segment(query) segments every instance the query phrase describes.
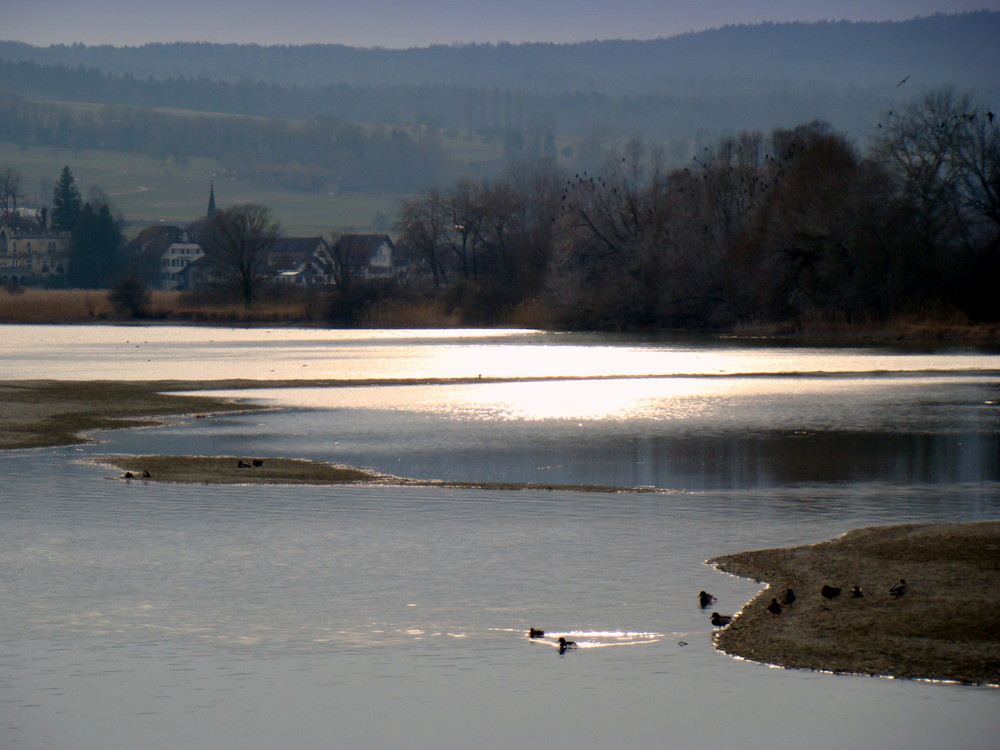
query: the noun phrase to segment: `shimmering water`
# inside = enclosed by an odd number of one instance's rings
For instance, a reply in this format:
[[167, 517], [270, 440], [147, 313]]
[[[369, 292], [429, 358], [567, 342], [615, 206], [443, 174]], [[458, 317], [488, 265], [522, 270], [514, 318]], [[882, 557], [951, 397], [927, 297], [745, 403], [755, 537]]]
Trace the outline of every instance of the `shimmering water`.
[[[0, 455], [0, 748], [329, 748], [772, 747], [985, 748], [995, 746], [995, 690], [780, 670], [730, 659], [712, 650], [711, 629], [694, 596], [704, 588], [718, 595], [720, 611], [734, 612], [758, 587], [704, 567], [706, 558], [737, 550], [817, 541], [869, 523], [998, 518], [1000, 502], [997, 437], [1000, 358], [990, 353], [743, 348], [529, 333], [417, 333], [17, 327], [0, 377], [144, 378], [289, 377], [294, 368], [322, 370], [301, 377], [411, 377], [527, 374], [661, 376], [624, 380], [287, 390], [251, 394], [280, 408], [274, 412], [178, 420], [162, 428], [103, 434], [101, 444]], [[653, 495], [555, 491], [489, 492], [415, 488], [190, 487], [108, 481], [109, 472], [81, 460], [118, 451], [307, 456], [424, 477], [655, 485], [667, 491]], [[108, 347], [125, 340], [147, 342], [116, 364], [107, 360]], [[551, 640], [566, 632], [583, 647], [560, 657]], [[544, 643], [524, 637], [530, 625], [550, 631]]]

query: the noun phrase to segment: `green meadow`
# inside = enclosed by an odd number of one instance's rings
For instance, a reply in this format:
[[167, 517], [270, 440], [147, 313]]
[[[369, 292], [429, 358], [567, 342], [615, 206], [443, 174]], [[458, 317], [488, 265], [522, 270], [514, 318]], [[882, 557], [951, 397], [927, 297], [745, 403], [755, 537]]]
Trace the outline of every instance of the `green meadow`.
[[121, 152], [58, 149], [47, 147], [22, 147], [0, 141], [0, 166], [9, 166], [21, 171], [23, 202], [35, 207], [50, 202], [53, 188], [63, 166], [69, 165], [85, 200], [94, 186], [103, 189], [111, 199], [115, 211], [124, 216], [129, 225], [125, 232], [131, 235], [148, 225], [159, 223], [182, 225], [203, 216], [207, 208], [210, 186], [214, 179], [217, 205], [222, 208], [238, 203], [253, 202], [268, 206], [287, 234], [295, 236], [310, 236], [348, 229], [359, 231], [376, 231], [376, 217], [380, 214], [391, 218], [403, 196], [350, 194], [327, 195], [276, 188], [255, 180], [233, 178], [221, 173], [215, 160], [194, 158], [182, 166], [141, 155]]

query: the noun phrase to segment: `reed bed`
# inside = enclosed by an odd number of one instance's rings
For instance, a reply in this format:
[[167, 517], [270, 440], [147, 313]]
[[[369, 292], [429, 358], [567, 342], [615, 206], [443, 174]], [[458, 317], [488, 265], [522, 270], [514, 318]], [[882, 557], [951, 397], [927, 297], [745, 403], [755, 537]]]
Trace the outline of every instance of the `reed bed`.
[[196, 298], [181, 292], [167, 291], [153, 291], [144, 316], [138, 319], [123, 316], [115, 311], [105, 290], [51, 290], [28, 288], [11, 293], [0, 292], [0, 324], [35, 324], [116, 323], [138, 321], [167, 321], [218, 324], [284, 323], [293, 324], [320, 322], [322, 307], [311, 298], [300, 297], [278, 300], [265, 300], [248, 307], [240, 302], [220, 303]]

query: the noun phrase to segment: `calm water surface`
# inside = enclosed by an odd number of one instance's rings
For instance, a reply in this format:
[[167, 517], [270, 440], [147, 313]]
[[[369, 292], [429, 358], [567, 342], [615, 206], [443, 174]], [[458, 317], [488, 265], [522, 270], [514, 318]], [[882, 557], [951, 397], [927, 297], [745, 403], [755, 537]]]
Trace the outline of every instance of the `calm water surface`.
[[[994, 748], [996, 690], [780, 670], [730, 659], [712, 650], [711, 629], [694, 596], [703, 587], [718, 595], [720, 611], [735, 612], [758, 588], [709, 569], [703, 560], [729, 551], [818, 541], [866, 524], [998, 518], [999, 357], [990, 352], [792, 349], [513, 332], [352, 332], [86, 327], [7, 328], [0, 378], [155, 378], [627, 376], [617, 380], [288, 390], [251, 393], [276, 411], [172, 422], [161, 428], [103, 434], [101, 444], [0, 454], [0, 747], [51, 748], [544, 748], [763, 747]], [[305, 456], [360, 465], [409, 476], [658, 486], [665, 492], [648, 495], [556, 491], [482, 492], [414, 488], [190, 487], [108, 481], [109, 471], [82, 461], [111, 451]], [[571, 635], [582, 647], [561, 657], [551, 643], [525, 639], [529, 625]]]

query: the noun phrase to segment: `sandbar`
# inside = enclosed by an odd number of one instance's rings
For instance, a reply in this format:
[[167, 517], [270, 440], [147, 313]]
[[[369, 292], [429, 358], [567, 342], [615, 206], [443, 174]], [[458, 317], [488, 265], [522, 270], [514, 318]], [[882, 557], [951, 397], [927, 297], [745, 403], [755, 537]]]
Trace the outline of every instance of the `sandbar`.
[[[716, 647], [730, 655], [786, 667], [1000, 686], [1000, 521], [978, 523], [889, 526], [855, 530], [836, 539], [802, 547], [753, 551], [721, 556], [708, 561], [723, 571], [770, 585], [746, 605], [729, 626], [716, 634]], [[0, 381], [0, 449], [21, 449], [71, 444], [87, 440], [88, 431], [148, 425], [168, 415], [193, 415], [210, 419], [216, 413], [265, 408], [245, 401], [181, 394], [177, 391], [237, 390], [250, 388], [405, 384], [412, 381], [345, 382], [181, 381]], [[390, 484], [497, 489], [658, 492], [651, 488], [638, 488], [413, 480], [292, 458], [265, 458], [260, 466], [253, 466], [253, 457], [199, 456], [119, 456], [97, 459], [119, 471], [113, 478], [140, 481], [269, 484]], [[771, 599], [790, 586], [798, 593], [797, 601], [775, 618], [766, 610]], [[903, 577], [909, 582], [908, 594], [898, 599], [889, 596], [888, 588]], [[845, 593], [829, 602], [818, 594], [824, 584], [840, 587]], [[852, 599], [847, 593], [856, 584], [864, 590], [864, 598]]]
[[[731, 655], [771, 665], [834, 672], [1000, 686], [1000, 520], [970, 523], [914, 524], [856, 529], [828, 542], [783, 549], [768, 549], [724, 555], [707, 561], [722, 571], [768, 584], [716, 637], [716, 648]], [[776, 616], [767, 611], [768, 605], [788, 588], [795, 590], [797, 600]], [[903, 597], [890, 597], [889, 588], [904, 578], [909, 588]], [[819, 594], [824, 585], [843, 589], [840, 596], [828, 600]], [[855, 599], [849, 592], [859, 585], [864, 597]]]

